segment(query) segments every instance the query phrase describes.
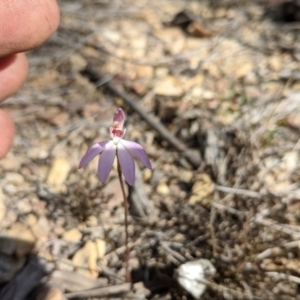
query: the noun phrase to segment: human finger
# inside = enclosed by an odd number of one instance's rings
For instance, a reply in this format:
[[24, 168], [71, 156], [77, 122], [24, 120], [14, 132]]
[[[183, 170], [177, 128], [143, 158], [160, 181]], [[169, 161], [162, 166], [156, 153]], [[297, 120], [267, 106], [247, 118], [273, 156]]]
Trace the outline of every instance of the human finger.
[[55, 31], [59, 23], [59, 11], [57, 3], [55, 0], [0, 0], [0, 57], [2, 57], [13, 53], [24, 52], [40, 45], [48, 39]]
[[4, 111], [0, 109], [0, 126], [1, 130], [0, 147], [0, 159], [4, 157], [6, 155], [10, 148], [12, 144], [14, 136], [15, 129], [13, 121], [11, 119], [8, 114]]
[[4, 58], [0, 58], [0, 102], [12, 95], [16, 93], [23, 85], [27, 75], [28, 71], [28, 65], [26, 57], [23, 53], [11, 55]]

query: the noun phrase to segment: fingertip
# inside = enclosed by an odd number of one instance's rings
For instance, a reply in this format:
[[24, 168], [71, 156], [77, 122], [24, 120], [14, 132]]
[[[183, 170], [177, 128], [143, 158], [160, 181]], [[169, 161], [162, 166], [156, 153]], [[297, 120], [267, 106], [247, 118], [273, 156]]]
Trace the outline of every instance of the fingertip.
[[21, 53], [19, 54], [11, 55], [4, 58], [0, 58], [0, 102], [12, 95], [16, 93], [23, 85], [26, 79], [28, 72], [28, 63], [25, 54]]
[[38, 47], [51, 37], [52, 34], [56, 31], [60, 21], [60, 14], [58, 5], [55, 0], [42, 0], [44, 1], [36, 0], [25, 1], [15, 0], [10, 0], [8, 1], [0, 1], [0, 56], [5, 56], [13, 53], [24, 52]]
[[4, 157], [10, 149], [13, 142], [15, 131], [15, 127], [13, 122], [9, 115], [8, 115], [6, 111], [0, 110], [0, 126], [1, 130], [0, 145], [0, 159]]

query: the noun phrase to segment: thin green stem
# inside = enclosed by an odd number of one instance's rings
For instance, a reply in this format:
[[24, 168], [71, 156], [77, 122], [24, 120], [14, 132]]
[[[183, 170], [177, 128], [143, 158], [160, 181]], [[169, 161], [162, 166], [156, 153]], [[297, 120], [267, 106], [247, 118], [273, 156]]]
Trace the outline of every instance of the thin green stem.
[[129, 270], [129, 256], [130, 254], [128, 244], [129, 235], [128, 232], [128, 215], [129, 215], [127, 198], [126, 196], [124, 184], [122, 176], [122, 172], [121, 168], [118, 157], [117, 160], [117, 166], [119, 179], [123, 196], [124, 201], [125, 219], [125, 249], [126, 247], [125, 254], [125, 281], [127, 282], [131, 282], [131, 276]]

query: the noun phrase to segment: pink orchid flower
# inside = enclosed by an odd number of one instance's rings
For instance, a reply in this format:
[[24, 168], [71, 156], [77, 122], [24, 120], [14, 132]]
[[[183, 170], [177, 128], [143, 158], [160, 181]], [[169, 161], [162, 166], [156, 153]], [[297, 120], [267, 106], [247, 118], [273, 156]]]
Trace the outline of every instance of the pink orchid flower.
[[135, 177], [135, 170], [134, 157], [151, 170], [151, 164], [147, 155], [143, 147], [137, 143], [123, 139], [126, 131], [123, 127], [125, 119], [125, 115], [122, 109], [118, 108], [113, 117], [113, 124], [110, 130], [111, 140], [97, 143], [92, 146], [81, 159], [79, 166], [79, 169], [83, 167], [99, 154], [101, 154], [99, 159], [98, 168], [98, 177], [103, 184], [107, 181], [109, 174], [112, 168], [113, 163], [116, 156], [119, 161], [121, 168], [123, 174], [127, 183], [132, 186], [134, 185]]

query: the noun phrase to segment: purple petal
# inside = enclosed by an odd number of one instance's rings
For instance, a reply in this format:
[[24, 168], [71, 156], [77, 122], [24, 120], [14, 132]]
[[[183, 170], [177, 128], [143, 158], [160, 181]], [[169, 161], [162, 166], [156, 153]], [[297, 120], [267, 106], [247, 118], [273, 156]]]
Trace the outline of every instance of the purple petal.
[[92, 146], [88, 149], [86, 153], [82, 158], [79, 164], [79, 169], [83, 167], [92, 160], [95, 156], [99, 154], [104, 150], [104, 146], [106, 146], [102, 144], [107, 142], [100, 142], [102, 143], [97, 143]]
[[132, 186], [134, 185], [135, 177], [135, 166], [133, 158], [130, 153], [119, 141], [118, 145], [117, 150], [119, 162], [121, 166], [122, 172], [124, 175], [125, 179], [128, 184]]
[[105, 146], [105, 147], [100, 157], [98, 167], [98, 175], [101, 182], [104, 183], [106, 182], [112, 167], [116, 153], [116, 147], [113, 141], [109, 141]]
[[123, 124], [124, 126], [125, 116], [124, 111], [120, 108], [119, 107], [115, 113], [114, 112], [113, 121], [114, 125], [115, 123], [119, 124], [119, 125], [122, 130]]
[[123, 140], [124, 139], [120, 140], [120, 144], [121, 142], [125, 148], [130, 151], [131, 155], [137, 159], [148, 168], [151, 169], [152, 169], [152, 167], [149, 159], [144, 148], [139, 144], [131, 141]]

